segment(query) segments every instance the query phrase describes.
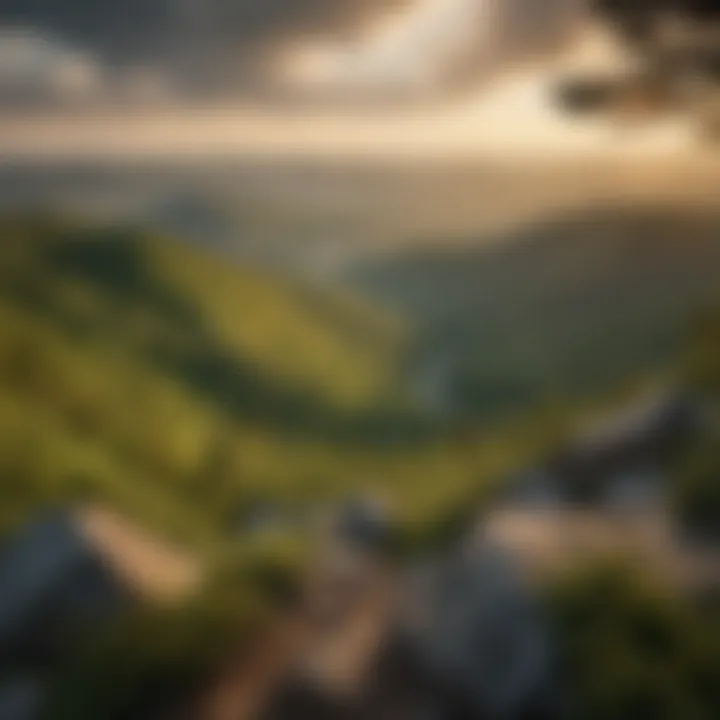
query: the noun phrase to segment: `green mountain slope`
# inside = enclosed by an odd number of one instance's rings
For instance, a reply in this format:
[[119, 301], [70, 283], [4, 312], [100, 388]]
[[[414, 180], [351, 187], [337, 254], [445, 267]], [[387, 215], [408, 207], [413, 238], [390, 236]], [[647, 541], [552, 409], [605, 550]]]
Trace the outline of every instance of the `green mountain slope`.
[[402, 311], [425, 338], [426, 362], [432, 362], [440, 347], [447, 356], [445, 364], [452, 366], [455, 402], [487, 415], [552, 396], [594, 392], [632, 374], [661, 364], [668, 356], [688, 316], [720, 298], [720, 216], [715, 211], [686, 208], [598, 207], [546, 220], [480, 249], [466, 246], [447, 250], [440, 238], [430, 250], [403, 252], [357, 269], [352, 279], [365, 291]]
[[321, 483], [329, 483], [354, 446], [381, 440], [385, 422], [413, 422], [400, 380], [404, 341], [398, 325], [359, 301], [231, 265], [179, 243], [128, 230], [94, 228], [60, 220], [6, 218], [0, 224], [0, 469], [6, 488], [0, 522], [7, 525], [42, 505], [88, 496], [109, 499], [135, 512], [186, 528], [195, 523], [230, 515], [243, 498], [261, 492], [312, 493]]

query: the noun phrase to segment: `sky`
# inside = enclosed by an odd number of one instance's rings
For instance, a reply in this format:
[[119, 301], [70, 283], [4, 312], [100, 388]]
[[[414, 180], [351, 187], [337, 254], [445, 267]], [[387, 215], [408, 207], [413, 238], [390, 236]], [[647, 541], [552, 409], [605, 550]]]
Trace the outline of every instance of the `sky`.
[[[236, 156], [351, 158], [484, 158], [514, 160], [641, 155], [671, 157], [690, 152], [693, 144], [688, 123], [662, 118], [639, 133], [606, 121], [572, 120], [552, 104], [552, 85], [568, 71], [616, 68], [624, 62], [622, 49], [610, 34], [588, 23], [582, 0], [172, 0], [130, 1], [117, 16], [119, 4], [105, 0], [0, 0], [0, 100], [12, 98], [13, 113], [0, 113], [0, 159], [40, 159], [110, 158], [116, 161], [149, 157]], [[189, 85], [173, 86], [172, 76], [179, 68], [183, 83], [206, 72], [223, 78], [221, 95], [198, 99]], [[300, 103], [260, 102], [248, 89], [265, 85]], [[28, 99], [43, 99], [43, 112], [17, 112]], [[461, 93], [443, 92], [459, 83]]]
[[261, 89], [279, 91], [375, 92], [389, 89], [400, 94], [415, 90], [437, 91], [461, 78], [469, 86], [504, 59], [556, 44], [566, 33], [584, 0], [153, 0], [117, 2], [109, 0], [1, 0], [0, 15], [0, 98], [36, 94], [63, 97], [145, 90], [147, 96], [151, 87], [186, 96], [211, 91], [237, 97]]

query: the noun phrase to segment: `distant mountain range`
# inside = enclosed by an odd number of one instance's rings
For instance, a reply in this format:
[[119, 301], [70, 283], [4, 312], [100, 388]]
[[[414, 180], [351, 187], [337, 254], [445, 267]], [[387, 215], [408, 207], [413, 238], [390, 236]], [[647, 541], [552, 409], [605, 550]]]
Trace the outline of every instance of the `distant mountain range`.
[[404, 313], [415, 326], [432, 365], [440, 352], [458, 404], [483, 414], [545, 398], [588, 393], [665, 363], [683, 327], [694, 313], [720, 301], [717, 273], [720, 268], [720, 214], [712, 210], [648, 206], [618, 206], [606, 205], [553, 216], [481, 248], [470, 244], [445, 250], [443, 237], [425, 249], [408, 248], [370, 262], [351, 273], [352, 279], [364, 292]]

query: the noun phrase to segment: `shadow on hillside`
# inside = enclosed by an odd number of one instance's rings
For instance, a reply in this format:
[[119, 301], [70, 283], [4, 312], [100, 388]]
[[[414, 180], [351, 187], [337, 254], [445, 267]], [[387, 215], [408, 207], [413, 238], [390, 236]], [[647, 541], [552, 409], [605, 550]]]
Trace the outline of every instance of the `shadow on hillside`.
[[189, 330], [201, 327], [201, 317], [190, 301], [172, 289], [159, 283], [149, 268], [145, 249], [141, 241], [133, 237], [133, 233], [118, 231], [103, 231], [98, 238], [98, 233], [69, 233], [60, 241], [47, 245], [44, 249], [45, 260], [54, 271], [67, 274], [94, 285], [100, 289], [114, 294], [127, 305], [142, 305], [166, 320]]

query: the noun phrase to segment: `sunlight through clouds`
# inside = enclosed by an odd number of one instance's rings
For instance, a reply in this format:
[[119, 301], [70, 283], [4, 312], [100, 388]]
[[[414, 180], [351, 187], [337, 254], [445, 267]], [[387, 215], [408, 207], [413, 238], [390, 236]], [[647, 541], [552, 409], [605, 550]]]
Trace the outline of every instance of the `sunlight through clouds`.
[[465, 57], [490, 42], [494, 31], [492, 19], [493, 3], [488, 0], [419, 0], [409, 8], [395, 14], [359, 40], [342, 45], [301, 46], [287, 60], [285, 71], [288, 81], [310, 89], [334, 89], [363, 88], [368, 90], [388, 88], [436, 89]]

